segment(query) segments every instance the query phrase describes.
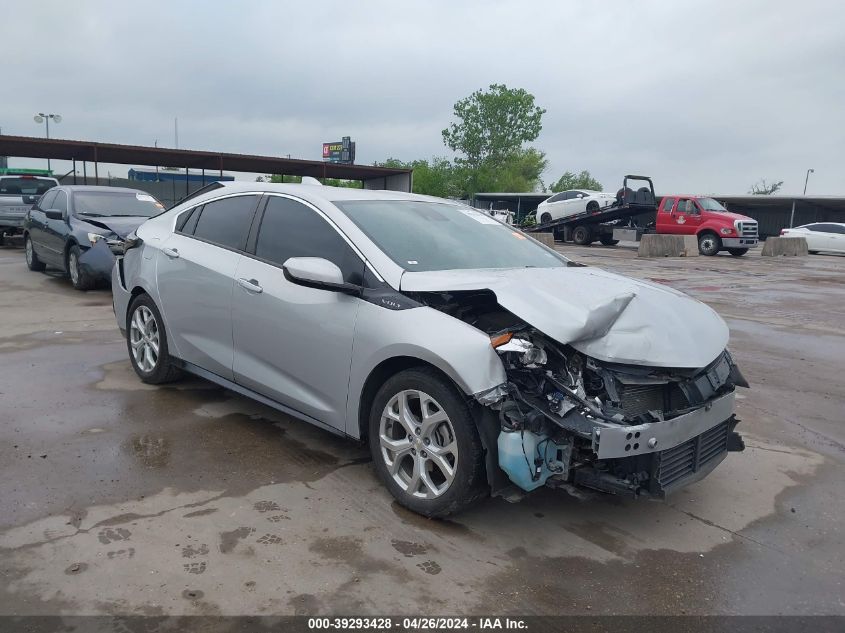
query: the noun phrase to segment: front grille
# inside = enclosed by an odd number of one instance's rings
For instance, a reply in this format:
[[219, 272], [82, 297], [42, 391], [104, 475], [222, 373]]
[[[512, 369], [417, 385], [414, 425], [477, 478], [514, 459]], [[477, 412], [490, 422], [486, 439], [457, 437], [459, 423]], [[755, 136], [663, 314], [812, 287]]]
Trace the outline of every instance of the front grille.
[[673, 448], [657, 453], [657, 466], [656, 479], [661, 488], [666, 489], [685, 477], [694, 473], [727, 451], [730, 419], [726, 421], [683, 443]]
[[632, 418], [652, 410], [662, 411], [664, 408], [664, 395], [666, 387], [665, 384], [633, 385], [623, 385], [619, 388], [620, 406], [626, 417]]
[[743, 221], [738, 223], [738, 230], [740, 237], [745, 238], [758, 238], [758, 223], [755, 221]]

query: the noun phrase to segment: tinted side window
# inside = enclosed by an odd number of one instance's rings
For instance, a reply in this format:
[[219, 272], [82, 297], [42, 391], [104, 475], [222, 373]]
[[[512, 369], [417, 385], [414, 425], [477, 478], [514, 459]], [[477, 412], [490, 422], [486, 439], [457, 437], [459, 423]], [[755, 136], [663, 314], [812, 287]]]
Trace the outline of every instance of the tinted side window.
[[[188, 210], [180, 214], [177, 219], [175, 227], [177, 232], [192, 234], [201, 210], [203, 206], [199, 206]], [[186, 225], [191, 225], [190, 230], [186, 230]]]
[[43, 195], [38, 204], [38, 208], [45, 211], [54, 207], [49, 205], [52, 205], [56, 197], [57, 191], [49, 191]]
[[53, 205], [51, 208], [67, 213], [68, 208], [67, 199], [67, 194], [63, 191], [58, 191], [55, 199], [52, 204]]
[[258, 196], [248, 195], [222, 199], [205, 204], [200, 213], [193, 235], [198, 238], [232, 249], [242, 249], [253, 215], [257, 202]]
[[668, 213], [669, 211], [670, 213], [675, 202], [675, 198], [666, 198], [663, 202], [663, 210]]
[[565, 193], [558, 193], [547, 200], [547, 203], [552, 203], [557, 202], [564, 199]]
[[845, 226], [835, 224], [831, 224], [829, 229], [828, 232], [839, 234], [845, 234]]
[[280, 266], [290, 257], [322, 257], [336, 264], [342, 272], [346, 282], [361, 285], [363, 281], [364, 264], [341, 236], [335, 228], [313, 210], [303, 204], [287, 198], [270, 197], [258, 232], [255, 255], [260, 258]]

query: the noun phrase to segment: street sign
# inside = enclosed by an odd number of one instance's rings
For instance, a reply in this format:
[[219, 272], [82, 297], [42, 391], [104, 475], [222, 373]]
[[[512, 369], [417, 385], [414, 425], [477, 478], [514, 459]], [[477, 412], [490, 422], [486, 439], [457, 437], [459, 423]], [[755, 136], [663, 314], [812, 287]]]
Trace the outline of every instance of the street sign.
[[323, 143], [322, 157], [324, 161], [335, 163], [353, 164], [355, 159], [355, 143], [351, 141], [350, 137], [344, 137], [340, 142], [331, 142]]

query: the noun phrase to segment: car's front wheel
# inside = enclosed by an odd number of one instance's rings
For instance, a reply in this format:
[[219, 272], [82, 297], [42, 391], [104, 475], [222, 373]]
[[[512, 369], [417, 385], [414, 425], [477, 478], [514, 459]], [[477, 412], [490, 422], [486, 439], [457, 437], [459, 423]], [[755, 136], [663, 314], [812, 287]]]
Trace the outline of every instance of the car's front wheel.
[[95, 281], [86, 271], [80, 263], [81, 250], [78, 245], [74, 244], [68, 251], [66, 263], [68, 274], [75, 289], [80, 290], [88, 290], [94, 287]]
[[173, 364], [173, 359], [169, 356], [167, 337], [160, 313], [151, 298], [144, 293], [132, 300], [128, 312], [127, 335], [127, 344], [130, 360], [134, 370], [143, 382], [151, 384], [161, 384], [174, 381], [181, 376], [181, 370]]
[[376, 470], [388, 489], [401, 505], [428, 517], [446, 516], [460, 510], [487, 493], [483, 451], [472, 412], [465, 400], [450, 382], [433, 369], [419, 368], [402, 371], [386, 381], [374, 398], [369, 421], [369, 443]]
[[44, 271], [46, 267], [44, 263], [40, 261], [40, 260], [35, 252], [31, 237], [27, 234], [25, 238], [25, 253], [27, 265], [30, 270], [38, 272]]

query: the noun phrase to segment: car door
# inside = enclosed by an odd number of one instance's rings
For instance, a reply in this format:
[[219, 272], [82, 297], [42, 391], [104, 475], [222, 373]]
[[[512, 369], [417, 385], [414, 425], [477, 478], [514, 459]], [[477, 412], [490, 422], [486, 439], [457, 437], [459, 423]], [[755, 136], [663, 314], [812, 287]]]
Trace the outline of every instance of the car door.
[[61, 269], [65, 269], [65, 244], [69, 231], [68, 222], [69, 202], [66, 190], [58, 189], [51, 206], [51, 210], [62, 212], [62, 218], [47, 218], [42, 233], [42, 241], [46, 255], [45, 261], [49, 261]]
[[233, 351], [232, 338], [231, 301], [235, 275], [260, 196], [255, 193], [221, 197], [177, 215], [175, 231], [160, 244], [155, 256], [160, 304], [170, 343], [176, 356], [228, 380], [232, 380]]
[[687, 198], [679, 198], [673, 211], [670, 216], [671, 220], [667, 224], [665, 232], [671, 234], [694, 234], [695, 230], [690, 228], [693, 205], [692, 200]]
[[40, 199], [37, 204], [30, 209], [28, 213], [28, 219], [26, 222], [27, 230], [36, 255], [44, 262], [50, 261], [43, 243], [44, 237], [44, 231], [47, 220], [45, 211], [52, 208], [51, 206], [57, 194], [57, 190], [49, 190]]
[[815, 224], [814, 228], [816, 235], [815, 243], [819, 245], [813, 250], [836, 251], [842, 248], [838, 243], [836, 229], [838, 228], [835, 224], [825, 223]]
[[355, 325], [360, 299], [346, 294], [298, 285], [286, 279], [281, 265], [290, 257], [323, 257], [339, 266], [347, 282], [361, 285], [365, 264], [334, 225], [315, 207], [287, 196], [269, 195], [258, 225], [253, 248], [239, 261], [232, 305], [234, 352], [234, 380], [240, 384], [329, 426], [344, 430], [350, 366]]
[[845, 252], [845, 225], [839, 224], [830, 224], [829, 226], [828, 235], [830, 236], [831, 250], [837, 252]]
[[580, 213], [585, 212], [588, 202], [586, 193], [579, 191], [570, 191], [566, 193], [566, 198], [564, 203], [566, 206], [566, 215], [568, 216]]

